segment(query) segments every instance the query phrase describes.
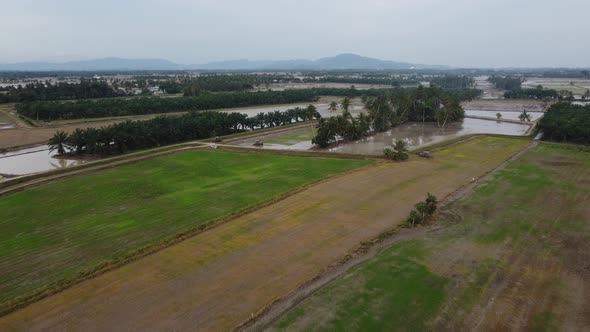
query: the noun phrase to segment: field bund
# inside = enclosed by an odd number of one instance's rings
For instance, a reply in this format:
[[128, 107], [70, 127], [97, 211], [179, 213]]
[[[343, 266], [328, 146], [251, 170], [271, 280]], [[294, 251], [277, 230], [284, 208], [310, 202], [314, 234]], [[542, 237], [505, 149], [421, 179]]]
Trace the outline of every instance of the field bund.
[[[85, 282], [0, 318], [0, 330], [26, 329], [31, 330], [122, 330], [228, 330], [238, 325], [276, 300], [323, 272], [327, 266], [338, 261], [359, 244], [397, 226], [404, 220], [412, 206], [430, 192], [441, 199], [493, 169], [529, 144], [529, 140], [493, 137], [483, 137], [468, 140], [437, 151], [432, 160], [414, 158], [404, 163], [380, 163], [347, 175], [330, 179], [278, 202], [237, 218], [173, 246]], [[266, 175], [266, 183], [258, 183], [254, 190], [263, 191], [273, 185], [273, 175]], [[232, 186], [226, 186], [225, 192], [234, 190]]]

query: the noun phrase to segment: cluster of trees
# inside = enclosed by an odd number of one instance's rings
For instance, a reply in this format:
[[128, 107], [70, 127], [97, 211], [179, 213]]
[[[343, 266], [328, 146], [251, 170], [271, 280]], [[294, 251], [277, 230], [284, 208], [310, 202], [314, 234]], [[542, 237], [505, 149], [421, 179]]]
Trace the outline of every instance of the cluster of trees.
[[194, 111], [238, 107], [316, 101], [318, 96], [317, 91], [310, 89], [304, 90], [267, 91], [255, 92], [217, 93], [209, 93], [194, 97], [163, 98], [153, 97], [148, 97], [121, 99], [84, 100], [75, 102], [62, 103], [58, 102], [36, 102], [17, 104], [17, 110], [20, 114], [33, 119], [50, 121], [54, 120], [109, 117], [189, 111]]
[[183, 142], [192, 140], [208, 138], [240, 132], [248, 129], [252, 130], [285, 125], [294, 122], [306, 121], [321, 117], [314, 106], [310, 105], [306, 108], [295, 108], [283, 112], [279, 111], [264, 113], [260, 113], [253, 118], [241, 113], [227, 113], [210, 111], [202, 112], [193, 112], [178, 116], [161, 116], [147, 121], [127, 121], [100, 128], [77, 129], [69, 134], [59, 130], [48, 142], [51, 150], [56, 150], [60, 154], [64, 154], [68, 150], [73, 153], [79, 154], [83, 153], [107, 155]]
[[82, 79], [80, 83], [71, 83], [61, 82], [53, 84], [49, 81], [31, 83], [24, 86], [12, 86], [3, 88], [4, 93], [0, 93], [0, 103], [17, 102], [47, 101], [80, 99], [101, 98], [117, 96], [117, 93], [105, 82], [90, 80], [86, 80]]
[[355, 140], [375, 132], [383, 132], [406, 121], [435, 122], [442, 128], [449, 122], [462, 120], [465, 116], [464, 111], [460, 104], [461, 99], [437, 87], [426, 88], [421, 86], [415, 89], [397, 89], [385, 94], [374, 97], [362, 97], [365, 105], [369, 115], [359, 114], [355, 119], [349, 111], [350, 101], [346, 97], [341, 104], [342, 114], [328, 119], [321, 119], [318, 125], [318, 131], [313, 143], [320, 147], [324, 148], [335, 142], [340, 138], [347, 140]]
[[440, 76], [434, 77], [430, 79], [430, 83], [438, 86], [445, 89], [465, 89], [473, 86], [475, 82], [472, 77], [464, 76], [444, 75], [446, 76]]
[[530, 89], [519, 89], [507, 91], [503, 94], [506, 99], [556, 99], [560, 97], [560, 94], [555, 90], [545, 89], [544, 90], [542, 86], [538, 86], [538, 87]]
[[543, 134], [543, 139], [564, 142], [569, 142], [586, 144], [590, 144], [590, 105], [583, 106], [581, 105], [576, 105], [569, 103], [561, 102], [551, 106], [540, 121], [539, 127]]
[[409, 216], [406, 221], [409, 226], [413, 227], [418, 224], [422, 224], [423, 223], [433, 216], [437, 209], [438, 202], [436, 197], [430, 193], [427, 193], [427, 198], [423, 201], [415, 204], [415, 209], [411, 211]]
[[505, 76], [506, 77], [498, 76], [492, 76], [488, 78], [489, 82], [493, 83], [496, 88], [506, 90], [520, 90], [522, 85], [523, 79], [519, 77], [515, 77]]
[[321, 77], [307, 77], [303, 79], [303, 82], [308, 83], [340, 83], [363, 84], [373, 84], [388, 85], [396, 87], [399, 87], [403, 85], [415, 85], [419, 84], [419, 80], [402, 78], [386, 77], [369, 77], [347, 76], [323, 76]]
[[[269, 112], [265, 113], [261, 112], [250, 118], [243, 119], [242, 123], [244, 127], [252, 130], [278, 126], [315, 119], [320, 119], [321, 117], [315, 106], [310, 104], [306, 108], [296, 107], [282, 112], [280, 111]], [[233, 114], [241, 114], [239, 113], [230, 113]]]

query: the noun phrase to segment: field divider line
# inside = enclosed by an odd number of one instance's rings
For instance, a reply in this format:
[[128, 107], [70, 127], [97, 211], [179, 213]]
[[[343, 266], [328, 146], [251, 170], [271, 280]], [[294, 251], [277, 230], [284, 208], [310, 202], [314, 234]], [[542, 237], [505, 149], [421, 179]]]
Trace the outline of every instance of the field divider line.
[[[408, 228], [402, 223], [389, 230], [363, 241], [342, 257], [326, 267], [320, 273], [296, 287], [286, 295], [276, 298], [246, 320], [234, 327], [233, 331], [261, 331], [269, 326], [298, 304], [319, 291], [328, 284], [343, 276], [352, 269], [370, 260], [385, 250], [402, 241], [414, 239], [425, 234], [443, 229], [444, 225], [436, 224], [436, 214], [431, 224], [412, 228]], [[468, 193], [499, 170], [503, 169], [508, 163], [517, 159], [523, 154], [532, 148], [538, 145], [538, 142], [531, 142], [530, 144], [517, 151], [502, 161], [495, 167], [476, 178], [470, 183], [465, 184], [448, 194], [439, 201], [439, 210]], [[488, 135], [476, 135], [453, 143], [453, 145], [481, 136]], [[444, 145], [438, 149], [449, 147]]]
[[384, 162], [377, 161], [371, 164], [359, 167], [343, 172], [335, 173], [319, 179], [307, 183], [262, 202], [241, 209], [231, 214], [214, 219], [198, 226], [188, 228], [169, 237], [162, 240], [158, 243], [139, 248], [115, 260], [103, 262], [96, 266], [85, 271], [80, 271], [76, 277], [61, 280], [51, 284], [30, 294], [17, 298], [12, 301], [0, 304], [0, 317], [4, 316], [32, 304], [49, 296], [54, 295], [89, 279], [91, 279], [158, 252], [207, 231], [210, 231], [232, 220], [264, 208], [302, 192], [314, 186], [345, 176], [366, 170], [375, 167]]

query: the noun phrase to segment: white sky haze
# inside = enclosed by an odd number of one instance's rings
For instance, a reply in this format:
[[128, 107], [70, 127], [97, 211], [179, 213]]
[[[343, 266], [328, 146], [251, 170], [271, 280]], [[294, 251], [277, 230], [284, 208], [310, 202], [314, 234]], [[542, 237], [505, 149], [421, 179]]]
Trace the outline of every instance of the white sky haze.
[[586, 0], [350, 0], [140, 0], [0, 0], [0, 28], [3, 32], [0, 41], [0, 63], [35, 61], [67, 61], [115, 56], [127, 58], [162, 58], [184, 64], [197, 64], [211, 61], [241, 59], [314, 59], [344, 53], [351, 53], [388, 60], [461, 67], [590, 67], [590, 1]]

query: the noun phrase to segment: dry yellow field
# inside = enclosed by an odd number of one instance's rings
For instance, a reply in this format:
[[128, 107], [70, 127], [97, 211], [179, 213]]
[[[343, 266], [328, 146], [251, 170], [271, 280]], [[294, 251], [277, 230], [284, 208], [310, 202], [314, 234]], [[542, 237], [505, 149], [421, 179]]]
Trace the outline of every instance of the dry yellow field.
[[323, 182], [284, 200], [241, 217], [157, 253], [42, 300], [16, 312], [0, 318], [0, 330], [74, 330], [97, 331], [162, 330], [228, 330], [247, 319], [273, 301], [317, 275], [360, 243], [400, 224], [405, 218], [414, 204], [431, 192], [441, 199], [493, 169], [529, 144], [528, 140], [491, 137], [484, 137], [464, 142], [434, 153], [435, 158], [431, 160], [414, 159], [404, 163], [384, 163]]

